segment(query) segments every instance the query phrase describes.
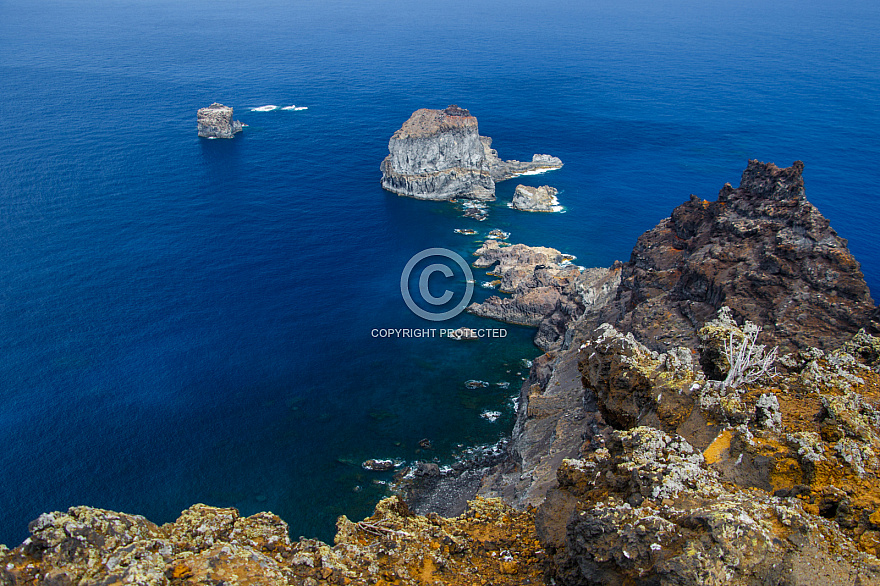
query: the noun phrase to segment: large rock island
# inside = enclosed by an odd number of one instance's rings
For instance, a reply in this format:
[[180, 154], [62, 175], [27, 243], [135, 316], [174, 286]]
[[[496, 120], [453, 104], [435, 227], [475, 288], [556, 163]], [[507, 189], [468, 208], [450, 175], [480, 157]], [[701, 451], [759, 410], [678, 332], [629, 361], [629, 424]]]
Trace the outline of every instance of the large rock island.
[[233, 108], [215, 102], [208, 107], [199, 109], [197, 117], [198, 119], [198, 136], [206, 138], [233, 138], [235, 134], [242, 131], [242, 122], [232, 120], [233, 114]]
[[389, 142], [389, 154], [381, 164], [382, 175], [381, 186], [387, 190], [401, 195], [430, 200], [451, 200], [459, 198], [490, 201], [495, 199], [495, 182], [524, 174], [560, 168], [563, 164], [558, 158], [547, 155], [535, 155], [532, 162], [502, 161], [491, 147], [491, 138], [479, 136], [477, 120], [468, 110], [452, 105], [443, 110], [419, 109], [392, 136]]

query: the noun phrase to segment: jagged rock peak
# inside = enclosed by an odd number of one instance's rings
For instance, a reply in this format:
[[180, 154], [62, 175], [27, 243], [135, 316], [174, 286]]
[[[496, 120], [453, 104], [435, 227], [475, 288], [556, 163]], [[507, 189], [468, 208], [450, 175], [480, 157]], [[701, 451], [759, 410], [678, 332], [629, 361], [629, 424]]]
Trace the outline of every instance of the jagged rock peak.
[[801, 161], [795, 161], [790, 168], [780, 168], [772, 163], [765, 163], [755, 160], [749, 160], [748, 165], [743, 173], [739, 187], [736, 191], [727, 183], [719, 194], [719, 201], [726, 201], [731, 197], [745, 199], [793, 200], [804, 200], [804, 184], [802, 174], [805, 164]]
[[820, 211], [805, 198], [802, 174], [804, 166], [799, 160], [787, 169], [753, 160], [749, 162], [738, 189], [725, 184], [714, 203], [693, 195], [666, 219], [640, 237], [627, 264], [618, 298], [620, 302], [592, 321], [596, 327], [605, 320], [635, 334], [638, 339], [654, 349], [663, 350], [679, 345], [696, 346], [696, 332], [723, 305], [729, 306], [738, 320], [746, 319], [763, 326], [762, 341], [788, 350], [810, 346], [824, 348], [837, 346], [863, 327], [875, 332], [872, 315], [876, 310], [857, 261]]

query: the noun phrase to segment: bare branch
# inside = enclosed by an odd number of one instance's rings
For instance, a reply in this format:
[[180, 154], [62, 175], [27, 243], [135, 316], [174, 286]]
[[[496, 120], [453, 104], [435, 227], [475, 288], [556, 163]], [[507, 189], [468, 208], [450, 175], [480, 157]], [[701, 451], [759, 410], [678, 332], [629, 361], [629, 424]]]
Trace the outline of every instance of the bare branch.
[[723, 353], [730, 366], [727, 376], [722, 383], [722, 388], [735, 388], [743, 384], [750, 384], [766, 376], [772, 378], [776, 376], [774, 364], [778, 354], [778, 346], [767, 352], [764, 345], [756, 344], [761, 328], [753, 323], [746, 321], [742, 329], [742, 340], [735, 340], [734, 331], [730, 332], [728, 340], [723, 340]]

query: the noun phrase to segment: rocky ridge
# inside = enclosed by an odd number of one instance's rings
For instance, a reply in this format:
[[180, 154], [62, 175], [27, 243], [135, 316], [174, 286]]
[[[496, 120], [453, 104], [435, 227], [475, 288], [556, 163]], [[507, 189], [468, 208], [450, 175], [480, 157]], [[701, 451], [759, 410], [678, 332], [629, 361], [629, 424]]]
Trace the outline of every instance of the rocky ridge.
[[233, 114], [233, 108], [215, 102], [208, 107], [199, 109], [197, 114], [198, 128], [198, 136], [208, 138], [233, 138], [235, 134], [242, 131], [242, 122], [232, 120]]
[[334, 546], [310, 539], [290, 540], [286, 523], [270, 512], [242, 518], [237, 510], [197, 505], [185, 510], [175, 522], [158, 526], [139, 516], [84, 507], [42, 515], [30, 525], [31, 537], [11, 552], [0, 547], [0, 584], [90, 585], [135, 584], [154, 586], [191, 585], [264, 586], [321, 586], [354, 584], [405, 585], [443, 584], [469, 586], [491, 576], [493, 585], [541, 584], [544, 553], [536, 536], [533, 513], [515, 511], [498, 500], [475, 499], [458, 519], [413, 515], [397, 496], [379, 502], [372, 517], [356, 523], [340, 517]]
[[595, 312], [582, 327], [593, 328], [607, 322], [633, 334], [652, 349], [663, 350], [677, 346], [694, 347], [698, 342], [697, 330], [723, 306], [729, 306], [738, 320], [746, 319], [763, 326], [761, 340], [788, 351], [810, 347], [823, 349], [839, 347], [863, 326], [877, 331], [876, 310], [858, 263], [828, 221], [805, 197], [801, 161], [786, 169], [752, 160], [744, 171], [738, 189], [726, 183], [713, 203], [694, 196], [674, 210], [671, 215], [639, 238], [629, 261], [622, 266], [621, 285], [613, 301]]
[[443, 110], [419, 109], [389, 139], [389, 153], [380, 166], [382, 173], [381, 186], [394, 193], [421, 199], [438, 200], [470, 199], [491, 201], [495, 199], [495, 182], [528, 173], [560, 168], [563, 164], [559, 159], [548, 155], [534, 155], [532, 162], [502, 161], [491, 147], [491, 138], [479, 136], [477, 120], [468, 110], [452, 105]]

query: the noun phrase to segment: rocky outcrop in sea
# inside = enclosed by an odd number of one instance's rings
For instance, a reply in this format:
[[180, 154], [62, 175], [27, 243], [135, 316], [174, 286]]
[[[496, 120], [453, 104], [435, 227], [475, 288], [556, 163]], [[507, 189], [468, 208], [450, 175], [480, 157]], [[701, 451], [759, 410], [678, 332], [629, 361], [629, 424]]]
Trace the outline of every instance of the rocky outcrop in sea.
[[542, 212], [553, 212], [560, 211], [561, 207], [556, 197], [558, 192], [555, 188], [548, 186], [533, 187], [524, 185], [517, 185], [511, 204], [513, 208], [521, 211]]
[[213, 103], [208, 107], [199, 109], [197, 117], [198, 119], [198, 136], [208, 138], [233, 138], [235, 134], [242, 131], [242, 122], [233, 120], [233, 108], [217, 103]]
[[558, 158], [542, 155], [535, 155], [532, 162], [502, 161], [491, 147], [491, 139], [479, 135], [477, 120], [468, 110], [452, 105], [443, 110], [419, 109], [392, 136], [389, 142], [389, 154], [381, 164], [382, 177], [381, 184], [384, 189], [400, 195], [432, 200], [451, 200], [458, 199], [495, 200], [495, 182], [526, 173], [560, 168], [562, 164]]
[[488, 240], [473, 254], [479, 258], [472, 264], [476, 268], [490, 268], [486, 275], [500, 280], [498, 287], [500, 292], [509, 296], [492, 296], [481, 303], [472, 303], [466, 310], [471, 313], [509, 323], [539, 327], [535, 341], [543, 350], [561, 342], [566, 325], [581, 315], [589, 307], [606, 303], [619, 284], [619, 270], [599, 268], [584, 269], [572, 264], [573, 256], [564, 254], [553, 248], [528, 246], [521, 244], [510, 245], [494, 240]]

